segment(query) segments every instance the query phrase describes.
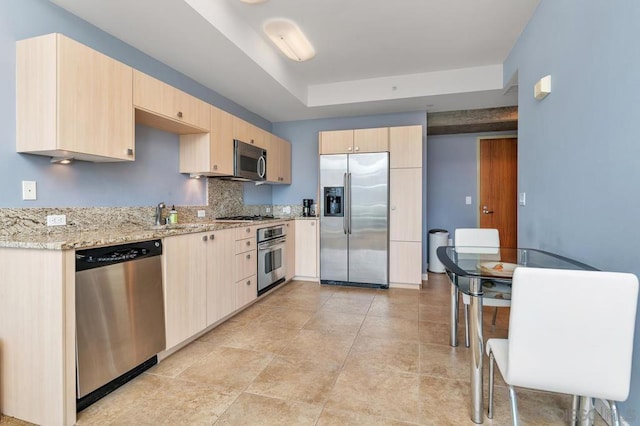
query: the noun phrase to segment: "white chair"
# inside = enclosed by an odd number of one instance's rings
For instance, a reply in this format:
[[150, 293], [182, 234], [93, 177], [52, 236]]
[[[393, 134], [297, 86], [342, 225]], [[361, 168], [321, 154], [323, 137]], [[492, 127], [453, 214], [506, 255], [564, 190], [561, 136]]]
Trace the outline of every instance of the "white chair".
[[508, 339], [489, 339], [485, 349], [490, 358], [488, 418], [493, 418], [494, 361], [509, 387], [513, 424], [519, 424], [515, 386], [600, 399], [608, 401], [615, 425], [620, 423], [615, 401], [625, 401], [629, 393], [638, 292], [638, 279], [634, 274], [593, 271], [578, 271], [517, 267], [514, 273], [512, 285], [512, 301]]
[[[490, 260], [492, 254], [496, 254], [495, 259], [500, 261], [499, 252], [500, 242], [498, 229], [490, 228], [457, 228], [454, 234], [456, 251], [458, 255], [466, 253], [481, 253], [487, 255], [485, 259]], [[483, 297], [483, 306], [496, 307], [491, 324], [495, 325], [496, 321], [498, 307], [510, 307], [510, 299], [503, 299]], [[465, 328], [465, 346], [470, 347], [469, 328], [469, 312], [470, 296], [463, 293], [462, 298], [464, 306]]]

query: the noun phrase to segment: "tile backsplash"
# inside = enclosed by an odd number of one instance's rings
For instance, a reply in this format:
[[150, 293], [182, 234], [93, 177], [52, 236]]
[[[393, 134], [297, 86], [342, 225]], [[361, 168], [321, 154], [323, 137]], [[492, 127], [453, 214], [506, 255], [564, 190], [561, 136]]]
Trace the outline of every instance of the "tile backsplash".
[[[154, 224], [155, 214], [155, 205], [147, 207], [90, 207], [68, 208], [0, 208], [0, 237], [24, 234], [56, 233], [84, 231], [91, 231], [116, 228], [150, 226]], [[277, 217], [294, 217], [302, 215], [302, 205], [243, 205], [243, 186], [242, 182], [207, 178], [208, 206], [176, 206], [179, 223], [188, 223], [207, 222], [221, 216], [272, 214]], [[66, 215], [66, 226], [47, 226], [47, 215]], [[163, 213], [163, 217], [167, 216], [172, 203], [169, 199], [157, 201], [164, 201], [168, 206]], [[198, 210], [205, 210], [205, 218], [197, 217]], [[287, 207], [291, 208], [289, 213], [285, 213]]]

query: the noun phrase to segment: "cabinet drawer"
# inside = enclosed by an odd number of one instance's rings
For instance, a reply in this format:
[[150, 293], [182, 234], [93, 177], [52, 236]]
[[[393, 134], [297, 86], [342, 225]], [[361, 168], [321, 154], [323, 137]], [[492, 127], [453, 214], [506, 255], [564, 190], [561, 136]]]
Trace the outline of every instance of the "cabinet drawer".
[[257, 298], [257, 278], [256, 274], [251, 276], [243, 279], [235, 283], [236, 289], [236, 309], [240, 309], [249, 303]]
[[256, 237], [256, 233], [257, 227], [255, 226], [245, 226], [243, 227], [235, 228], [235, 238], [236, 240], [240, 240], [248, 238], [254, 238]]
[[255, 251], [251, 251], [235, 255], [235, 280], [238, 281], [252, 275], [256, 275], [257, 271], [257, 255]]
[[256, 247], [256, 239], [254, 236], [253, 238], [249, 238], [241, 240], [237, 240], [235, 243], [235, 254], [238, 254], [243, 253], [249, 251], [255, 251]]

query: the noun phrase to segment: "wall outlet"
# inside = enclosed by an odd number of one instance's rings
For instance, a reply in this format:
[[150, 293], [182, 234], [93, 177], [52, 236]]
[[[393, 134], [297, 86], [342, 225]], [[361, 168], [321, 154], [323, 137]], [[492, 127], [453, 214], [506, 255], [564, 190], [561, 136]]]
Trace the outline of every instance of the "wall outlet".
[[48, 215], [47, 218], [47, 226], [61, 226], [66, 225], [66, 215]]
[[197, 217], [199, 218], [203, 218], [207, 215], [206, 214], [205, 210], [198, 210], [197, 213]]
[[270, 213], [271, 212], [271, 208], [270, 207], [266, 207], [265, 209], [266, 213]]

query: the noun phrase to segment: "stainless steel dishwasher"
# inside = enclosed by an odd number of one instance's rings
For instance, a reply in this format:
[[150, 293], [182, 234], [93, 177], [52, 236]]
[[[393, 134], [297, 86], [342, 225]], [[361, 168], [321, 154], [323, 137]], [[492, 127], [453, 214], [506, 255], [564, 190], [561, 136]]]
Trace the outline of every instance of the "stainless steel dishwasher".
[[122, 245], [76, 251], [76, 356], [77, 378], [77, 410], [81, 410], [148, 368], [157, 363], [157, 354], [165, 349], [165, 322], [161, 263], [162, 245], [160, 239]]

